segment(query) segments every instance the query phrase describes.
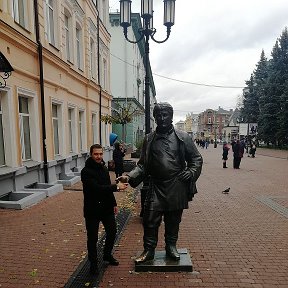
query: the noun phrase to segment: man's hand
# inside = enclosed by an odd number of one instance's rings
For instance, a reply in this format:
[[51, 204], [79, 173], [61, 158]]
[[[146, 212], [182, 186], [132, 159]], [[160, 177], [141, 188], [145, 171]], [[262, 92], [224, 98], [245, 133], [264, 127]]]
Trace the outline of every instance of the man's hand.
[[191, 171], [187, 168], [184, 168], [186, 169], [182, 171], [178, 174], [178, 178], [179, 180], [184, 182], [190, 180], [192, 176], [192, 175]]
[[117, 188], [121, 191], [125, 190], [128, 186], [128, 183], [126, 183], [118, 182], [117, 184]]
[[128, 183], [129, 177], [128, 175], [123, 175], [125, 176], [121, 176], [117, 178], [116, 179], [116, 183]]

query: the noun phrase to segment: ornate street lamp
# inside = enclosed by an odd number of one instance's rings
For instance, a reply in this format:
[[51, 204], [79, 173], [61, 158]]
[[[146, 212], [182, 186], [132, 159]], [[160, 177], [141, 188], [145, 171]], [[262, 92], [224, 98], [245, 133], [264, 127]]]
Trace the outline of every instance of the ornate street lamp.
[[143, 19], [143, 28], [138, 29], [139, 37], [136, 41], [132, 41], [128, 39], [128, 27], [131, 26], [131, 0], [120, 0], [120, 24], [123, 28], [124, 35], [126, 40], [131, 43], [137, 43], [143, 39], [145, 39], [145, 132], [146, 134], [150, 133], [150, 87], [149, 62], [149, 38], [151, 37], [152, 40], [157, 43], [163, 43], [168, 40], [169, 36], [170, 36], [171, 28], [174, 24], [175, 18], [175, 0], [164, 0], [164, 19], [163, 23], [167, 28], [166, 38], [161, 41], [156, 40], [154, 37], [156, 30], [153, 26], [153, 0], [141, 0], [141, 16]]
[[14, 70], [9, 62], [4, 55], [0, 51], [0, 72], [4, 72], [4, 74], [2, 76], [0, 73], [0, 88], [2, 88], [6, 87], [6, 79], [8, 79], [9, 78], [11, 74]]

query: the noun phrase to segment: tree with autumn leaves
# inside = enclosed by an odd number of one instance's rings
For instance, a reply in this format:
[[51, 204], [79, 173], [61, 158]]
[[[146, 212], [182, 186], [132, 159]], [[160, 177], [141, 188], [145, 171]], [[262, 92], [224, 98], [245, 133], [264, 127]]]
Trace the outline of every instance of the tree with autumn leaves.
[[120, 104], [120, 103], [116, 101], [114, 102], [116, 107], [116, 108], [112, 109], [111, 115], [102, 115], [100, 120], [106, 124], [120, 124], [122, 127], [122, 138], [126, 143], [126, 124], [130, 123], [133, 121], [133, 117], [144, 114], [144, 110], [140, 109], [137, 107], [133, 106], [132, 102]]

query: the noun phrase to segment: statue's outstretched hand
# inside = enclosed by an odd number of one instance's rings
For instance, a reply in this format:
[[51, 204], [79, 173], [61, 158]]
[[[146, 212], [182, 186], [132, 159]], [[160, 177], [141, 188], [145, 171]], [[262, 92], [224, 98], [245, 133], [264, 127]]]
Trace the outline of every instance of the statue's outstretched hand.
[[184, 182], [190, 180], [192, 176], [192, 175], [191, 171], [187, 168], [186, 169], [182, 171], [178, 174], [178, 178], [179, 180]]

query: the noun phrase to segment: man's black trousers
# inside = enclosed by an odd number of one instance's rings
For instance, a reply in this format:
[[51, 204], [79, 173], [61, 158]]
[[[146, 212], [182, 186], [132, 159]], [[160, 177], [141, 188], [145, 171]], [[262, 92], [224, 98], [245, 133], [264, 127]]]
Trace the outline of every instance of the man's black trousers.
[[111, 255], [115, 240], [117, 231], [116, 226], [115, 214], [110, 214], [102, 217], [85, 218], [86, 227], [87, 235], [87, 242], [88, 258], [91, 263], [93, 263], [97, 264], [97, 247], [98, 235], [99, 225], [100, 221], [101, 221], [104, 227], [106, 233], [106, 237], [104, 251], [104, 258], [105, 256], [109, 256]]

